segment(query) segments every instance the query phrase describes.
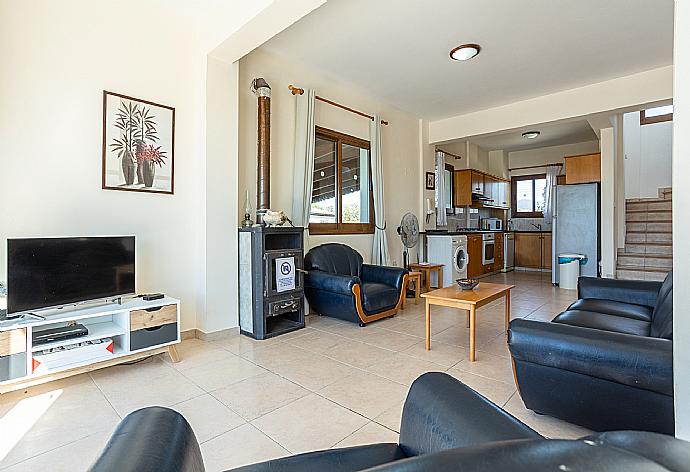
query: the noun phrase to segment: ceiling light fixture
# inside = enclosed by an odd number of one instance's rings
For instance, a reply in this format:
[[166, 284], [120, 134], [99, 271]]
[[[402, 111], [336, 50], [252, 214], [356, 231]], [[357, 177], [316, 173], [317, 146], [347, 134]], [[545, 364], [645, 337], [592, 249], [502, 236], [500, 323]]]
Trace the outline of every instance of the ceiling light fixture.
[[540, 132], [538, 131], [529, 131], [522, 133], [522, 135], [521, 136], [527, 139], [533, 139], [537, 138], [540, 134]]
[[465, 61], [473, 58], [478, 55], [482, 48], [477, 44], [464, 44], [454, 48], [450, 51], [450, 55], [451, 59], [461, 61]]

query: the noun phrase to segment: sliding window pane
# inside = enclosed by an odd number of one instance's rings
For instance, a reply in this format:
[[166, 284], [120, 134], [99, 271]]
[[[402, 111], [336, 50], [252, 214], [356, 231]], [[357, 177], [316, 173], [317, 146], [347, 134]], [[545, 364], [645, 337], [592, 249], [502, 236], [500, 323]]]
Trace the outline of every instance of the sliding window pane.
[[316, 137], [311, 207], [309, 223], [337, 223], [337, 200], [336, 173], [337, 151], [337, 142], [319, 137]]
[[533, 193], [532, 180], [516, 180], [517, 199], [517, 212], [533, 212]]
[[348, 144], [342, 144], [342, 164], [341, 171], [342, 193], [342, 223], [370, 223], [370, 217], [369, 166], [369, 150], [364, 148]]

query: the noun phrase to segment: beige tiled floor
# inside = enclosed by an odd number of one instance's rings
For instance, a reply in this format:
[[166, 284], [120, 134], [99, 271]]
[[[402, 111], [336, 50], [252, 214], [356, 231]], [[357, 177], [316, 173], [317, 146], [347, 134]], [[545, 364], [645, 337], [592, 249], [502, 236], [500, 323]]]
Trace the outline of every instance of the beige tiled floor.
[[[116, 367], [0, 396], [0, 470], [11, 472], [36, 470], [67, 471], [84, 470], [104, 445], [119, 420], [135, 409], [154, 404], [174, 407], [188, 418], [201, 444], [208, 471], [216, 471], [298, 452], [383, 441], [396, 441], [404, 398], [412, 381], [426, 371], [447, 371], [541, 432], [552, 437], [577, 437], [588, 433], [584, 429], [547, 416], [539, 416], [526, 409], [516, 392], [503, 327], [503, 304], [497, 302], [478, 311], [477, 362], [468, 362], [468, 331], [464, 312], [437, 307], [432, 308], [432, 351], [424, 350], [424, 308], [410, 300], [399, 316], [363, 327], [325, 317], [310, 319], [306, 329], [260, 343], [238, 335], [214, 342], [190, 340], [179, 345], [181, 363], [174, 364], [164, 355], [137, 364]], [[575, 299], [575, 292], [552, 288], [548, 274], [512, 273], [491, 278], [516, 284], [512, 299], [512, 316], [549, 320]]]

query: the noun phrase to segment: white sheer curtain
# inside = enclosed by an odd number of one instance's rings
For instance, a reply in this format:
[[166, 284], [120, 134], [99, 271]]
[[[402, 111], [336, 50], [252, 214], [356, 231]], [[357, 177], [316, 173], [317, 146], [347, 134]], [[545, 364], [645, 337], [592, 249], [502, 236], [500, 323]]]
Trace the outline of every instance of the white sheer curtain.
[[554, 206], [554, 200], [555, 187], [557, 184], [557, 177], [560, 172], [561, 166], [553, 165], [548, 165], [546, 168], [546, 177], [545, 200], [544, 218], [547, 220], [551, 220], [553, 216]]
[[302, 95], [296, 95], [296, 112], [294, 158], [292, 220], [295, 225], [305, 227], [304, 239], [305, 246], [307, 246], [308, 230], [312, 193], [312, 178], [314, 163], [315, 133], [314, 115], [315, 101], [315, 91], [311, 89], [306, 89]]
[[386, 223], [384, 207], [384, 192], [383, 165], [381, 149], [381, 118], [375, 114], [370, 126], [370, 153], [372, 176], [375, 225], [372, 254], [372, 263], [378, 265], [389, 265], [389, 255], [385, 230], [386, 228]]
[[445, 154], [441, 151], [436, 151], [435, 159], [436, 200], [436, 222], [437, 226], [447, 226], [446, 205], [445, 196], [445, 181], [444, 177], [445, 165]]

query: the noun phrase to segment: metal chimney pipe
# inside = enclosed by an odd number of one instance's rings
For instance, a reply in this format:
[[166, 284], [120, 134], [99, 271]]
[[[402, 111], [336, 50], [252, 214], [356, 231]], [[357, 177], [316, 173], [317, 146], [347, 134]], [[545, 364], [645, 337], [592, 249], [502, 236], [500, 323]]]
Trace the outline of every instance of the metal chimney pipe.
[[257, 223], [262, 223], [264, 214], [270, 207], [270, 111], [271, 89], [267, 82], [262, 78], [257, 78], [252, 81], [252, 91], [258, 98], [258, 130], [257, 153], [258, 160], [257, 175], [257, 196], [256, 217]]

